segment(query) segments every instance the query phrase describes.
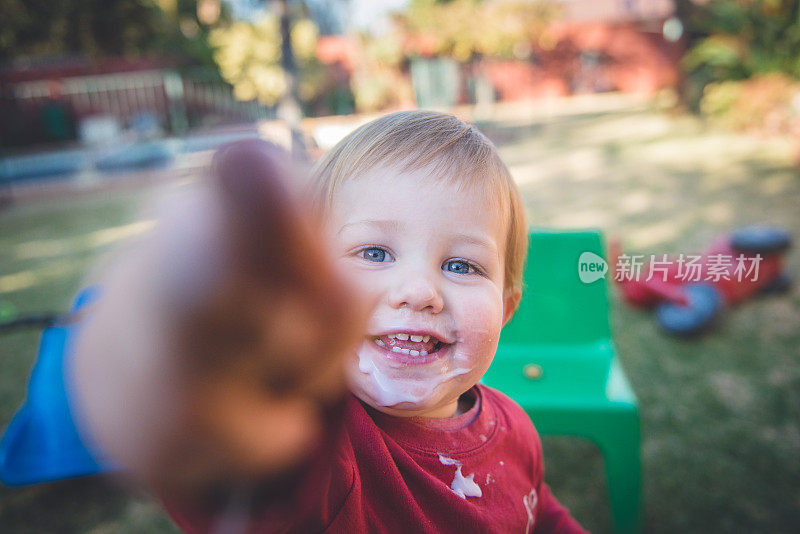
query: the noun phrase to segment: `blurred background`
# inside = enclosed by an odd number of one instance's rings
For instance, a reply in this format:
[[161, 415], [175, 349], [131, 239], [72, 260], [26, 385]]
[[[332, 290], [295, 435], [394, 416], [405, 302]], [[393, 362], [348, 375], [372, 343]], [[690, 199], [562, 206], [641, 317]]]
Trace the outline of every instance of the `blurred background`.
[[[770, 223], [797, 235], [800, 230], [800, 0], [305, 0], [0, 0], [0, 322], [66, 310], [93, 262], [110, 247], [151, 228], [139, 208], [153, 193], [193, 179], [219, 144], [244, 137], [262, 136], [292, 149], [299, 159], [313, 160], [358, 125], [388, 111], [418, 107], [448, 110], [478, 125], [498, 146], [523, 194], [532, 225], [562, 228], [597, 227], [621, 241], [627, 253], [649, 254], [698, 254], [718, 235], [747, 224]], [[782, 295], [752, 300], [729, 309], [711, 331], [699, 338], [678, 339], [661, 332], [650, 314], [627, 306], [615, 291], [611, 296], [613, 330], [619, 354], [639, 401], [642, 428], [643, 526], [646, 532], [799, 532], [800, 520], [800, 294], [795, 285]], [[0, 487], [0, 532], [172, 532], [176, 530], [150, 496], [92, 477], [20, 488]], [[556, 494], [585, 526], [595, 532], [608, 532], [608, 500], [601, 455], [588, 441], [545, 437], [548, 477]], [[38, 344], [38, 328], [0, 328], [0, 429], [22, 403]], [[795, 247], [784, 258], [788, 272], [800, 273], [800, 256]]]

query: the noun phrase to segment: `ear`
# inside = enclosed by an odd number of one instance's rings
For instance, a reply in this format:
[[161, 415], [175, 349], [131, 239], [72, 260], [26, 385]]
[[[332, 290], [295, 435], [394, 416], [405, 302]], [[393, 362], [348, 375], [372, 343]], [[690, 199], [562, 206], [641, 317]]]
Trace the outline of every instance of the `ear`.
[[520, 287], [516, 286], [515, 287], [504, 289], [503, 306], [503, 327], [512, 318], [518, 307], [521, 300], [522, 290]]

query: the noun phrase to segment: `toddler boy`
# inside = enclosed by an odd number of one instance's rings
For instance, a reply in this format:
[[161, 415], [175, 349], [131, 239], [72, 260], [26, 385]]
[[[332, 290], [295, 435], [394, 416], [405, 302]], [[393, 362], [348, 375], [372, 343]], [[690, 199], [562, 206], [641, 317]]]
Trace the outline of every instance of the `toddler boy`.
[[[94, 430], [99, 442], [122, 457], [158, 489], [175, 521], [188, 532], [228, 530], [313, 532], [585, 532], [553, 496], [545, 483], [540, 440], [528, 416], [508, 397], [478, 383], [494, 357], [501, 330], [519, 304], [528, 231], [519, 192], [491, 142], [471, 126], [448, 114], [411, 110], [385, 116], [355, 130], [322, 158], [312, 173], [311, 197], [325, 238], [320, 243], [276, 178], [263, 173], [285, 174], [271, 148], [252, 142], [229, 146], [216, 155], [213, 172], [222, 189], [210, 205], [222, 238], [203, 232], [201, 249], [219, 249], [214, 274], [198, 275], [205, 280], [221, 280], [211, 298], [184, 297], [181, 291], [167, 291], [169, 302], [189, 303], [192, 310], [156, 352], [188, 355], [189, 363], [174, 374], [202, 377], [183, 379], [185, 395], [170, 404], [184, 407], [169, 416], [183, 431], [163, 431], [157, 451], [125, 453], [124, 438]], [[217, 508], [202, 500], [182, 498], [214, 476], [225, 504]], [[338, 405], [341, 368], [351, 394]], [[206, 461], [219, 457], [227, 473], [208, 471]], [[276, 487], [293, 482], [289, 498], [276, 497]], [[266, 230], [268, 243], [253, 242], [254, 228]], [[86, 343], [85, 353], [102, 352], [103, 343]], [[87, 421], [92, 425], [92, 398], [85, 398]], [[259, 180], [272, 181], [267, 193]], [[338, 410], [345, 411], [340, 428]]]

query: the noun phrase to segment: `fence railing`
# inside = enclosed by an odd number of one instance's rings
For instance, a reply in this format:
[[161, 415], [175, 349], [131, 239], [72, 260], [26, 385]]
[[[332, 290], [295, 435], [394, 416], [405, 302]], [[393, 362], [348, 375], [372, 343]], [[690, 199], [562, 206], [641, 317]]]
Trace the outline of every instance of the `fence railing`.
[[201, 70], [181, 74], [174, 70], [164, 69], [62, 78], [58, 80], [42, 80], [17, 83], [3, 91], [2, 114], [5, 119], [0, 124], [4, 144], [20, 145], [77, 138], [79, 124], [84, 118], [101, 115], [112, 117], [124, 128], [135, 122], [137, 117], [149, 114], [163, 130], [176, 134], [183, 134], [187, 129], [201, 126], [247, 122], [275, 118], [275, 109], [255, 102], [241, 102], [235, 98], [230, 85]]

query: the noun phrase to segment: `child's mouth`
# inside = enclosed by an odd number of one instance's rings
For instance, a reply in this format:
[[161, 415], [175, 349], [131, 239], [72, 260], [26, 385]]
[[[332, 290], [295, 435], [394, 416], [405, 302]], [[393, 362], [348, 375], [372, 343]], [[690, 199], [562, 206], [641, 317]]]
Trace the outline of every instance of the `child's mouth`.
[[430, 335], [426, 334], [394, 333], [376, 337], [372, 337], [373, 343], [388, 353], [388, 355], [394, 359], [407, 363], [424, 363], [434, 360], [440, 356], [439, 352], [444, 348], [449, 347], [449, 345]]

